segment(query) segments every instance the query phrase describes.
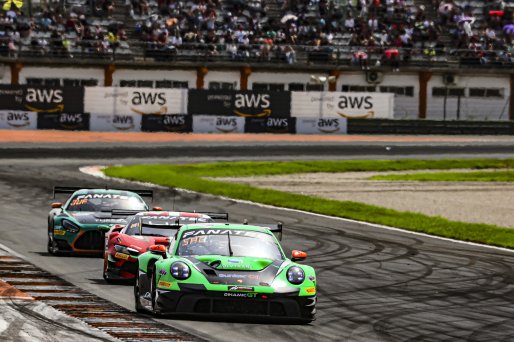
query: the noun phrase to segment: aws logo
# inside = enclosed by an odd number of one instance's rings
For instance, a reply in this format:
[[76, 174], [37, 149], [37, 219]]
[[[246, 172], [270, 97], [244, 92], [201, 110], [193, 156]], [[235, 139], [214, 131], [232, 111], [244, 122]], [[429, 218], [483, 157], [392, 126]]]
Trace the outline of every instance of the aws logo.
[[134, 119], [132, 116], [120, 115], [114, 115], [112, 121], [112, 123], [113, 127], [119, 130], [129, 130], [134, 128], [135, 126]]
[[[131, 95], [130, 101], [131, 105], [131, 110], [136, 113], [141, 115], [148, 114], [166, 114], [168, 110], [167, 105], [166, 107], [167, 101], [165, 92], [138, 91], [134, 91]], [[155, 109], [151, 106], [160, 106], [160, 108]], [[141, 106], [144, 108], [137, 108], [134, 106]], [[145, 108], [151, 107], [153, 108], [149, 110]]]
[[[28, 110], [36, 112], [61, 112], [64, 110], [63, 97], [63, 91], [60, 89], [49, 89], [27, 88], [25, 96], [25, 106]], [[44, 105], [44, 107], [51, 105], [55, 105], [55, 107], [49, 108], [37, 108], [41, 105]]]
[[185, 130], [186, 128], [186, 120], [184, 115], [167, 115], [163, 117], [163, 124], [166, 130], [172, 132], [180, 132]]
[[317, 127], [320, 132], [325, 133], [334, 133], [339, 131], [340, 129], [339, 119], [324, 119], [320, 118], [317, 123]]
[[71, 114], [63, 113], [59, 115], [59, 122], [61, 126], [67, 129], [73, 130], [74, 129], [80, 128], [83, 126], [84, 122], [82, 114]]
[[24, 127], [30, 125], [30, 119], [28, 114], [26, 113], [21, 113], [9, 112], [8, 111], [6, 120], [8, 125], [12, 127], [19, 128]]
[[271, 94], [258, 94], [253, 93], [249, 94], [235, 94], [234, 110], [234, 114], [243, 117], [267, 117], [271, 115], [272, 111], [270, 107], [271, 103]]
[[367, 110], [366, 114], [360, 114], [355, 115], [346, 113], [341, 111], [337, 111], [337, 114], [343, 117], [348, 118], [370, 118], [374, 116], [375, 112], [371, 109], [373, 108], [372, 97], [370, 96], [357, 96], [343, 95], [339, 97], [339, 101], [337, 105], [340, 110], [350, 109], [351, 110]]
[[216, 130], [217, 130], [224, 133], [230, 133], [236, 131], [238, 127], [237, 118], [219, 117], [217, 118], [216, 119], [215, 126]]
[[288, 119], [284, 118], [268, 118], [266, 122], [266, 127], [268, 132], [279, 133], [288, 133], [289, 131], [289, 124]]

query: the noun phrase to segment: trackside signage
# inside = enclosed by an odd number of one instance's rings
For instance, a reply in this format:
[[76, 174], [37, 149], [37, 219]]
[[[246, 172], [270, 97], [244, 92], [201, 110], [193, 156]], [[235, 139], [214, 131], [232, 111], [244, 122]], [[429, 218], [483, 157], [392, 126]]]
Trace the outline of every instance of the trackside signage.
[[25, 130], [23, 129], [31, 130], [37, 128], [37, 113], [33, 112], [19, 111], [0, 111], [0, 129], [8, 129]]
[[244, 133], [245, 123], [245, 118], [241, 117], [227, 116], [197, 115], [194, 115], [193, 118], [192, 128], [194, 133]]
[[135, 114], [130, 115], [116, 114], [112, 115], [100, 114], [92, 113], [90, 119], [90, 130], [93, 131], [141, 131], [141, 115]]
[[189, 115], [151, 115], [142, 115], [142, 131], [155, 132], [159, 131], [172, 132], [188, 133], [192, 131], [192, 117]]
[[37, 129], [47, 129], [70, 130], [89, 130], [90, 126], [90, 114], [84, 113], [38, 113], [37, 122]]
[[330, 135], [343, 134], [347, 134], [347, 118], [323, 118], [296, 118], [296, 133], [301, 134], [323, 134]]
[[356, 93], [350, 92], [346, 93], [342, 92], [292, 92], [292, 103], [291, 107], [292, 116], [299, 118], [300, 117], [311, 118], [319, 115], [324, 118], [386, 118], [392, 119], [394, 114], [394, 94], [388, 93]]
[[245, 133], [263, 133], [286, 134], [295, 134], [295, 118], [267, 117], [269, 118], [245, 118]]
[[156, 115], [171, 114], [182, 114], [186, 113], [187, 107], [187, 89], [136, 88], [102, 87], [85, 87], [85, 101], [84, 106], [86, 112], [111, 115], [130, 115], [134, 114], [143, 115], [152, 114]]
[[80, 113], [84, 112], [84, 88], [80, 87], [60, 87], [20, 85], [0, 85], [0, 110], [17, 110], [34, 112], [57, 113], [65, 112], [70, 113]]
[[237, 91], [221, 90], [217, 91], [209, 90], [193, 90], [189, 90], [188, 103], [188, 113], [195, 115], [235, 116], [242, 117], [260, 118], [275, 117], [290, 117], [290, 109], [291, 93], [286, 91]]

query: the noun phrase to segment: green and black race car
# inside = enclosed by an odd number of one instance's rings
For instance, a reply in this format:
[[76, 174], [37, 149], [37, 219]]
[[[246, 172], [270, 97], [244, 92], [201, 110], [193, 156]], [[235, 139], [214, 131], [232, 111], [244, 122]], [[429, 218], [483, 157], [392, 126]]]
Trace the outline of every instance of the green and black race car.
[[48, 216], [48, 237], [47, 248], [49, 253], [55, 255], [65, 253], [104, 253], [105, 232], [115, 225], [125, 225], [127, 217], [135, 214], [140, 211], [148, 211], [148, 206], [141, 197], [153, 197], [153, 192], [149, 190], [94, 189], [71, 187], [54, 187], [54, 198], [56, 193], [67, 193], [71, 195], [64, 204], [57, 202], [52, 203], [52, 209]]
[[293, 251], [291, 260], [287, 259], [277, 239], [270, 228], [243, 224], [202, 223], [183, 226], [177, 233], [169, 248], [162, 245], [152, 245], [150, 251], [139, 256], [138, 261], [138, 271], [134, 288], [135, 304], [136, 312], [148, 311], [158, 314], [202, 315], [207, 314], [228, 318], [246, 316], [279, 319], [292, 319], [296, 321], [307, 323], [315, 320], [316, 290], [316, 277], [314, 268], [295, 262], [306, 259], [307, 253], [300, 251]]

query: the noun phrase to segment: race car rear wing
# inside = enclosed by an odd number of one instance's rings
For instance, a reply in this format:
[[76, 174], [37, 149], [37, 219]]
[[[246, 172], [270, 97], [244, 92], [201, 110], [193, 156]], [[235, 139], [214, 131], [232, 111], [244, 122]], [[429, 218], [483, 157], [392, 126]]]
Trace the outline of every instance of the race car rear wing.
[[223, 220], [228, 221], [229, 217], [229, 214], [227, 213], [208, 212], [194, 212], [196, 213], [203, 214], [207, 215], [213, 219], [219, 220]]
[[[82, 190], [95, 189], [97, 188], [79, 187], [70, 187], [58, 186], [54, 186], [53, 191], [53, 198], [55, 198], [55, 195], [59, 193], [66, 193], [71, 194], [75, 192], [75, 191]], [[153, 201], [153, 191], [151, 190], [139, 189], [131, 189], [113, 188], [105, 187], [105, 190], [112, 190], [127, 191], [135, 193], [142, 197], [150, 197]]]
[[[283, 240], [282, 239], [283, 222], [278, 222], [275, 224], [268, 224], [256, 223], [252, 223], [253, 226], [257, 226], [267, 228], [274, 234], [279, 241]], [[244, 225], [248, 225], [248, 221], [245, 219], [243, 223]]]

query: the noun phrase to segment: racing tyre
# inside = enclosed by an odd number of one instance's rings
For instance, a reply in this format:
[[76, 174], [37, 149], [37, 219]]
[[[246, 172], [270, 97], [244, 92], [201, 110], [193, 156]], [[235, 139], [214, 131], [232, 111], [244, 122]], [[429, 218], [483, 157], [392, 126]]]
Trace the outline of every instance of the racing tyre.
[[47, 249], [48, 253], [55, 256], [62, 254], [59, 251], [58, 247], [54, 240], [49, 237], [48, 236]]
[[152, 267], [148, 269], [151, 270], [151, 277], [150, 288], [152, 307], [152, 311], [155, 316], [161, 316], [161, 315], [160, 311], [155, 308], [157, 307], [156, 302], [157, 293], [156, 286], [156, 278], [155, 265], [152, 265]]
[[140, 302], [140, 296], [139, 279], [139, 275], [136, 275], [134, 285], [134, 290], [135, 308], [136, 312], [140, 313], [144, 313], [145, 311]]
[[107, 264], [108, 262], [104, 255], [104, 261], [103, 274], [103, 278], [106, 282], [110, 284], [114, 283], [113, 280], [108, 277], [107, 272]]

